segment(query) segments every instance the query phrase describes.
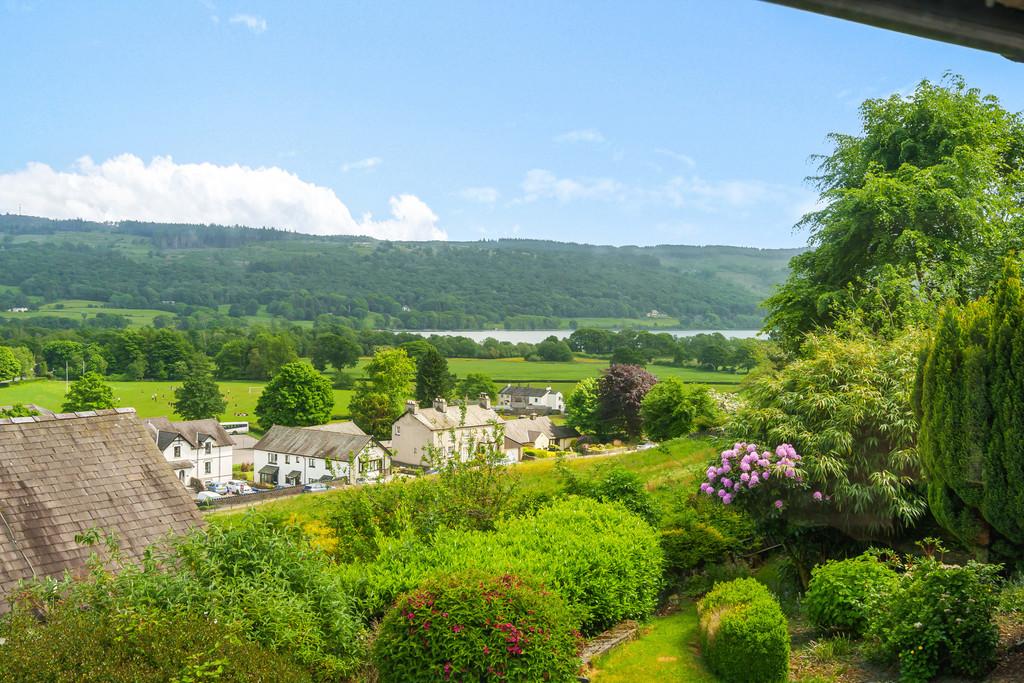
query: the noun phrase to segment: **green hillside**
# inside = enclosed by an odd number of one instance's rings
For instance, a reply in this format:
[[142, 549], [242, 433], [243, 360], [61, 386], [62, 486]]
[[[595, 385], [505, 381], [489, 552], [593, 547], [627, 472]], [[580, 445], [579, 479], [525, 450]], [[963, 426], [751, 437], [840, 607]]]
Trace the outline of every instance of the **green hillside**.
[[[788, 272], [788, 261], [798, 250], [768, 250], [714, 246], [607, 247], [532, 240], [506, 240], [471, 242], [389, 242], [350, 236], [320, 237], [269, 229], [123, 222], [116, 225], [4, 215], [0, 216], [0, 311], [25, 304], [37, 308], [66, 301], [98, 302], [119, 309], [163, 310], [173, 314], [202, 309], [223, 311], [236, 318], [311, 320], [324, 313], [348, 319], [352, 326], [417, 329], [477, 329], [498, 326], [514, 329], [565, 327], [579, 319], [621, 319], [671, 321], [683, 327], [747, 329], [760, 325], [759, 303]], [[664, 318], [646, 318], [652, 309]]]

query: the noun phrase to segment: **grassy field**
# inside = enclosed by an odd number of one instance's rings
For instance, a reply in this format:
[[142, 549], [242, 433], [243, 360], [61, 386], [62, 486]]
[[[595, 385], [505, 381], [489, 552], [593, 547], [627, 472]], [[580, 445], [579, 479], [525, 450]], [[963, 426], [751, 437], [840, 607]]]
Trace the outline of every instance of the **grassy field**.
[[98, 313], [104, 313], [114, 315], [122, 315], [128, 318], [130, 327], [151, 326], [155, 317], [162, 315], [172, 316], [175, 314], [165, 311], [149, 309], [108, 308], [101, 302], [85, 300], [73, 300], [69, 299], [43, 305], [36, 309], [23, 313], [0, 312], [0, 318], [25, 319], [44, 317], [59, 317], [80, 320], [95, 318]]
[[679, 610], [667, 616], [657, 617], [643, 627], [637, 639], [622, 645], [593, 661], [589, 679], [601, 683], [632, 683], [636, 681], [657, 681], [661, 683], [712, 683], [717, 680], [704, 666], [697, 651], [698, 621], [695, 605], [691, 602], [684, 602]]
[[[123, 382], [110, 382], [118, 407], [134, 407], [140, 417], [175, 416], [170, 404], [174, 397], [173, 390], [181, 382], [159, 382], [155, 381]], [[9, 405], [15, 403], [33, 403], [59, 412], [64, 399], [65, 382], [55, 380], [33, 380], [0, 388], [0, 405]], [[242, 420], [255, 421], [255, 405], [265, 383], [257, 381], [231, 381], [218, 383], [228, 403], [227, 411], [220, 416], [220, 420]], [[351, 391], [335, 390], [335, 400], [334, 415], [347, 416]]]

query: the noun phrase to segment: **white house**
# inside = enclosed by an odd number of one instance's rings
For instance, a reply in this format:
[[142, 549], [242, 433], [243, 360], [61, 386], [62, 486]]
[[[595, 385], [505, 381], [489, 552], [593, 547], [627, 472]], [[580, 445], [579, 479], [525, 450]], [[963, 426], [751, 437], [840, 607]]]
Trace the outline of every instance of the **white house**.
[[275, 425], [253, 447], [253, 459], [256, 482], [278, 485], [304, 485], [310, 483], [340, 480], [355, 484], [359, 480], [378, 481], [390, 474], [391, 463], [390, 452], [371, 436], [314, 427], [300, 428]]
[[556, 412], [561, 413], [565, 411], [564, 397], [561, 392], [552, 391], [552, 387], [539, 388], [524, 386], [515, 386], [508, 383], [499, 393], [499, 407], [504, 410], [512, 411], [531, 410], [542, 412]]
[[180, 481], [187, 486], [191, 485], [193, 479], [200, 481], [204, 487], [208, 481], [225, 481], [232, 478], [232, 470], [234, 441], [215, 419], [173, 422], [164, 417], [143, 420], [151, 436]]
[[544, 450], [554, 447], [562, 449], [570, 447], [575, 439], [579, 438], [580, 434], [574, 428], [563, 425], [555, 425], [549, 417], [532, 415], [518, 419], [504, 421], [504, 447], [508, 460], [512, 462], [522, 461], [523, 449], [527, 447]]
[[431, 458], [438, 457], [444, 459], [455, 457], [465, 461], [474, 449], [492, 447], [499, 442], [500, 429], [503, 421], [491, 407], [489, 397], [483, 393], [476, 404], [464, 405], [448, 405], [444, 399], [435, 399], [432, 408], [419, 408], [415, 401], [407, 401], [406, 412], [392, 424], [392, 457], [396, 463], [413, 467], [429, 467]]

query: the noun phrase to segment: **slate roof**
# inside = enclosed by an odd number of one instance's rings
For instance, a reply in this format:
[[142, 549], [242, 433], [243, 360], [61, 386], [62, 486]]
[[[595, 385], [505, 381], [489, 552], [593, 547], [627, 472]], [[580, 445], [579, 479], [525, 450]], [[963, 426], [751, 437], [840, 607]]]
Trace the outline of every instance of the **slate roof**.
[[500, 424], [504, 421], [493, 409], [485, 408], [475, 404], [466, 406], [464, 421], [461, 407], [457, 405], [447, 406], [445, 411], [439, 411], [434, 408], [426, 408], [418, 409], [413, 413], [408, 413], [425, 425], [432, 431], [438, 431], [459, 428], [488, 426], [494, 423]]
[[537, 436], [542, 433], [553, 439], [572, 438], [578, 437], [579, 433], [572, 427], [556, 425], [547, 417], [527, 417], [506, 421], [504, 425], [506, 437], [519, 444], [535, 443]]
[[529, 397], [542, 397], [551, 392], [550, 388], [541, 388], [507, 385], [498, 393], [501, 395]]
[[198, 448], [200, 443], [208, 436], [213, 438], [215, 446], [225, 446], [234, 445], [234, 440], [227, 433], [216, 419], [210, 419], [173, 422], [163, 416], [157, 418], [147, 418], [145, 422], [160, 451], [162, 451], [179, 436], [194, 448]]
[[330, 431], [274, 425], [253, 447], [254, 450], [310, 457], [315, 457], [350, 462], [352, 455], [357, 454], [369, 443], [373, 440], [371, 436], [349, 434]]
[[366, 433], [353, 422], [349, 421], [343, 421], [319, 425], [304, 427], [304, 429], [316, 430], [355, 435], [366, 435]]
[[124, 557], [138, 559], [146, 548], [170, 532], [181, 533], [204, 523], [195, 505], [154, 444], [152, 437], [130, 408], [117, 409], [0, 420], [0, 613], [8, 608], [6, 597], [22, 579], [61, 575], [65, 570], [80, 571], [93, 549], [76, 543], [75, 536], [94, 527], [117, 534]]

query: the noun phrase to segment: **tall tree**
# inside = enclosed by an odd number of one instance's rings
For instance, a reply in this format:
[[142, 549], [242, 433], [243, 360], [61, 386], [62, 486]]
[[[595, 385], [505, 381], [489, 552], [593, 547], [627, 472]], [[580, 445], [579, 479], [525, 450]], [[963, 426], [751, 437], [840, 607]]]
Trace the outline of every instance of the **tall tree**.
[[458, 384], [458, 395], [462, 397], [467, 397], [471, 400], [477, 398], [481, 394], [486, 394], [493, 400], [497, 399], [498, 392], [498, 388], [488, 375], [480, 373], [470, 373]]
[[389, 438], [391, 424], [401, 415], [409, 387], [416, 373], [416, 367], [414, 362], [402, 348], [382, 348], [377, 351], [364, 370], [368, 380], [358, 385], [350, 404], [350, 410], [354, 422], [364, 430], [379, 438]]
[[937, 521], [984, 557], [990, 548], [1003, 551], [1009, 546], [1024, 546], [1024, 495], [1020, 483], [1024, 475], [1024, 459], [1018, 446], [1024, 441], [1024, 291], [1017, 262], [1008, 258], [1003, 277], [992, 299], [982, 299], [961, 308], [947, 306], [939, 329], [925, 356], [919, 375], [920, 448], [929, 486], [929, 501]]
[[203, 355], [195, 360], [191, 371], [180, 387], [175, 388], [175, 400], [172, 404], [176, 413], [186, 420], [195, 420], [211, 418], [215, 418], [225, 411], [227, 403], [212, 375], [210, 363]]
[[[1003, 109], [995, 97], [985, 96], [958, 77], [949, 77], [945, 84], [920, 83], [910, 98], [899, 95], [866, 101], [861, 108], [862, 129], [860, 135], [833, 134], [834, 152], [822, 159], [817, 181], [822, 208], [804, 216], [799, 225], [809, 230], [810, 250], [793, 258], [789, 279], [766, 303], [766, 325], [774, 338], [793, 348], [799, 345], [803, 332], [830, 325], [867, 292], [898, 277], [910, 286], [892, 290], [938, 302], [952, 295], [964, 302], [983, 293], [998, 277], [999, 257], [1022, 243], [1024, 211], [1020, 197], [1021, 176], [1024, 171], [1024, 119]], [[908, 312], [902, 305], [886, 301], [887, 318]]]
[[641, 414], [644, 432], [648, 437], [657, 441], [662, 441], [687, 435], [700, 428], [709, 426], [715, 422], [717, 408], [706, 387], [698, 385], [687, 385], [679, 378], [668, 378], [657, 383], [645, 396], [641, 405]]
[[595, 435], [599, 432], [598, 401], [598, 379], [594, 377], [589, 377], [578, 382], [573, 390], [566, 399], [566, 423], [577, 430], [582, 434]]
[[612, 365], [604, 371], [598, 382], [598, 434], [604, 436], [623, 435], [629, 437], [638, 437], [642, 432], [642, 418], [640, 413], [643, 399], [657, 382], [656, 378], [642, 367], [631, 365]]
[[456, 381], [455, 375], [449, 372], [447, 360], [432, 346], [418, 360], [417, 367], [415, 396], [421, 405], [427, 405], [436, 398], [450, 398], [454, 392]]
[[66, 395], [62, 408], [62, 412], [75, 412], [114, 408], [116, 404], [111, 387], [104, 383], [102, 376], [94, 372], [88, 372], [72, 383]]
[[362, 349], [355, 336], [350, 330], [344, 330], [344, 333], [338, 331], [318, 335], [314, 342], [312, 352], [312, 360], [315, 368], [322, 370], [329, 364], [337, 370], [355, 365], [360, 357]]
[[0, 381], [12, 379], [19, 376], [21, 372], [21, 364], [14, 352], [11, 348], [0, 346]]
[[334, 394], [331, 382], [307, 362], [297, 361], [282, 366], [260, 395], [255, 409], [260, 427], [265, 430], [276, 424], [290, 426], [305, 426], [321, 424], [330, 420], [334, 402]]

